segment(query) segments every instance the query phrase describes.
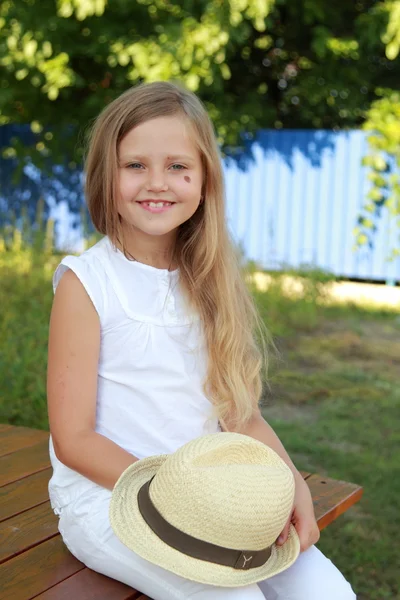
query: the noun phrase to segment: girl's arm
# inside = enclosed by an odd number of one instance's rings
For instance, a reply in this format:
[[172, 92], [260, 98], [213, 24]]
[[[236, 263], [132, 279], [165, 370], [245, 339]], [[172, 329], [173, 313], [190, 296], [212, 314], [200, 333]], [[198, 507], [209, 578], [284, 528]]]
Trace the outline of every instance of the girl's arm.
[[98, 315], [82, 284], [72, 271], [68, 270], [62, 277], [55, 294], [50, 321], [48, 357], [47, 388], [49, 423], [55, 451], [58, 458], [67, 466], [102, 486], [111, 490], [122, 473], [127, 467], [138, 459], [107, 438], [95, 432], [97, 385], [97, 372], [100, 349], [100, 324]]

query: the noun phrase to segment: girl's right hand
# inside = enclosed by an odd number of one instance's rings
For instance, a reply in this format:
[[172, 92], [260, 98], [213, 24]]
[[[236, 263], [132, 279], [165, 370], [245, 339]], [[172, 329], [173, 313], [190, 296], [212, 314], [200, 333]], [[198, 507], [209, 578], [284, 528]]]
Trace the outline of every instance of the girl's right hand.
[[283, 545], [286, 541], [288, 537], [291, 522], [296, 530], [300, 540], [300, 551], [303, 552], [319, 541], [320, 534], [317, 522], [315, 516], [313, 502], [310, 490], [307, 484], [299, 472], [295, 477], [295, 494], [293, 510], [283, 530], [277, 540], [277, 545]]

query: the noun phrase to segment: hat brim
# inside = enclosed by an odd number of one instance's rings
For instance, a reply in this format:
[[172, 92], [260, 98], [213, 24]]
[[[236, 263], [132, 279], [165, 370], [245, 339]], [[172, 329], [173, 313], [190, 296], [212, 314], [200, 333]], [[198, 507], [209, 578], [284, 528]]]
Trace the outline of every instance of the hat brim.
[[144, 520], [139, 510], [137, 496], [140, 488], [155, 475], [169, 455], [161, 455], [146, 458], [134, 463], [123, 472], [113, 489], [109, 510], [110, 523], [115, 534], [123, 544], [146, 560], [178, 575], [190, 580], [206, 584], [227, 587], [236, 587], [248, 585], [271, 577], [285, 570], [294, 563], [300, 552], [300, 542], [295, 528], [291, 525], [287, 542], [281, 546], [273, 545], [271, 555], [267, 562], [262, 566], [246, 570], [240, 570], [197, 559], [180, 552], [162, 541], [150, 528]]

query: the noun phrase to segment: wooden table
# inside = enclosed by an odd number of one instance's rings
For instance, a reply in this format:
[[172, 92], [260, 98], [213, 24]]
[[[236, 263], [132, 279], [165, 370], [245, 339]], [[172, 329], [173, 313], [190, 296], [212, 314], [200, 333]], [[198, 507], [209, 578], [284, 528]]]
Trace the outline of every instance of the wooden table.
[[[57, 528], [57, 519], [50, 506], [47, 487], [51, 472], [48, 450], [48, 432], [0, 424], [0, 600], [95, 600], [151, 600], [146, 596], [121, 583], [90, 570], [72, 556], [64, 545]], [[312, 493], [317, 519], [321, 530], [361, 498], [362, 488], [354, 484], [323, 478], [315, 474], [303, 473]]]

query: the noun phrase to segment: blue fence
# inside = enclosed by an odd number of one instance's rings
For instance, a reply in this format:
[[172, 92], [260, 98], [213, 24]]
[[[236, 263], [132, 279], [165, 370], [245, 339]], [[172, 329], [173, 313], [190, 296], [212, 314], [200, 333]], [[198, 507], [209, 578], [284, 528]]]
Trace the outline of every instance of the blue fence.
[[[373, 247], [353, 251], [355, 239], [353, 231], [365, 201], [369, 186], [366, 168], [361, 165], [362, 158], [368, 151], [366, 135], [363, 131], [337, 132], [321, 130], [262, 130], [242, 154], [225, 159], [224, 166], [227, 197], [227, 218], [232, 235], [241, 246], [247, 258], [256, 261], [262, 268], [276, 270], [288, 267], [297, 268], [305, 264], [325, 269], [344, 277], [392, 282], [400, 280], [400, 260], [387, 262], [391, 249], [399, 246], [399, 233], [394, 218], [390, 219], [387, 209], [383, 209], [377, 224]], [[11, 160], [0, 160], [0, 206], [2, 210], [27, 204], [32, 208], [41, 195], [49, 204], [49, 212], [58, 222], [59, 243], [64, 243], [67, 238], [70, 244], [79, 247], [80, 232], [71, 230], [76, 218], [76, 211], [82, 203], [80, 173], [55, 166], [52, 177], [45, 176], [33, 167], [26, 168], [21, 183], [12, 184], [10, 170]], [[27, 139], [30, 134], [26, 128], [6, 126], [0, 128], [0, 146], [12, 135]]]
[[227, 197], [227, 212], [230, 228], [236, 241], [241, 243], [246, 256], [260, 264], [265, 269], [280, 270], [285, 266], [297, 268], [303, 264], [313, 265], [347, 278], [378, 280], [392, 282], [400, 280], [400, 259], [388, 263], [387, 258], [393, 248], [400, 246], [399, 231], [393, 218], [389, 218], [388, 210], [383, 209], [376, 224], [378, 228], [373, 241], [373, 247], [353, 251], [355, 241], [354, 230], [366, 199], [369, 187], [367, 169], [360, 163], [368, 151], [366, 135], [363, 131], [340, 132], [303, 130], [262, 130], [249, 148], [248, 152], [237, 160], [227, 160], [225, 166]]

